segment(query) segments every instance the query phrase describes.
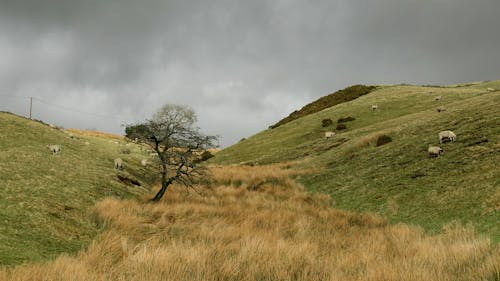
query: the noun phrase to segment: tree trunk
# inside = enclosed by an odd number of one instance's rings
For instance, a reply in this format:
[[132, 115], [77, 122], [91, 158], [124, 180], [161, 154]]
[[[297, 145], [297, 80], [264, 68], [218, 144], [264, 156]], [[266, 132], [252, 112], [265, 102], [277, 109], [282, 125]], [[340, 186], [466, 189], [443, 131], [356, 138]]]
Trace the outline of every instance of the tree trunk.
[[162, 186], [153, 199], [150, 201], [157, 202], [162, 198], [166, 191], [168, 187], [173, 181], [173, 179], [167, 179], [167, 172], [166, 165], [162, 165], [163, 169], [162, 172]]
[[153, 199], [150, 201], [157, 202], [162, 198], [171, 182], [172, 181], [164, 182], [166, 181], [162, 181], [162, 186], [161, 188], [157, 193]]

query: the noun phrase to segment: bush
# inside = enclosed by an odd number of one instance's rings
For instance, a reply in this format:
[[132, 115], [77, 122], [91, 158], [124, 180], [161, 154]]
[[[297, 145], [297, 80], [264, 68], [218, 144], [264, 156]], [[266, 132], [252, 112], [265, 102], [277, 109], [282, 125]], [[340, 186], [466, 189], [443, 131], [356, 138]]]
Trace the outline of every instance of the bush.
[[325, 119], [323, 119], [322, 122], [322, 127], [327, 127], [333, 124], [333, 121], [329, 118]]
[[377, 147], [388, 143], [391, 142], [392, 142], [392, 138], [386, 135], [382, 135], [377, 138], [376, 147], [377, 145]]
[[205, 151], [201, 154], [201, 161], [205, 161], [215, 156], [209, 151], [207, 150]]
[[350, 116], [346, 117], [340, 118], [337, 120], [337, 123], [342, 123], [351, 121], [355, 120], [355, 118]]
[[343, 130], [347, 129], [346, 125], [341, 123], [339, 124], [337, 124], [336, 129], [337, 130]]

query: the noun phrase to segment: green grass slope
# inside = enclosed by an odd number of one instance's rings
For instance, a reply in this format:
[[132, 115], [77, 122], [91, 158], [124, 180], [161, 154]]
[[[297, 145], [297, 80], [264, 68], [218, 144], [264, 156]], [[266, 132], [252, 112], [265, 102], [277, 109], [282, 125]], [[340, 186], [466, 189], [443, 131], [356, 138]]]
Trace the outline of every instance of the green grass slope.
[[[371, 211], [385, 215], [393, 222], [403, 222], [419, 225], [432, 232], [439, 231], [443, 224], [456, 220], [465, 223], [471, 222], [482, 233], [500, 242], [500, 155], [500, 81], [484, 82], [442, 87], [424, 87], [404, 85], [379, 87], [376, 91], [352, 101], [334, 106], [317, 113], [296, 120], [272, 130], [266, 130], [218, 153], [211, 162], [220, 164], [241, 163], [269, 163], [305, 159], [297, 168], [316, 168], [320, 172], [299, 178], [309, 191], [331, 194], [337, 207], [357, 211]], [[428, 158], [427, 145], [439, 145], [438, 132], [443, 130], [452, 130], [458, 135], [457, 142], [443, 144], [444, 156], [437, 158]], [[351, 115], [356, 120], [345, 123], [348, 129], [337, 132], [336, 137], [327, 141], [323, 132], [335, 130], [335, 124], [324, 129], [321, 125], [321, 119], [328, 118], [334, 120]], [[377, 136], [382, 134], [390, 136], [393, 141], [380, 147], [374, 145]], [[435, 109], [442, 105], [448, 110], [438, 113]], [[379, 111], [371, 111], [371, 104], [378, 104]], [[441, 100], [435, 101], [435, 96], [442, 96]], [[497, 90], [488, 92], [487, 87]]]
[[[100, 230], [92, 218], [91, 206], [104, 197], [111, 196], [128, 198], [144, 193], [150, 186], [153, 177], [150, 171], [145, 170], [140, 164], [140, 160], [147, 152], [141, 152], [138, 147], [131, 147], [131, 154], [119, 153], [126, 146], [113, 140], [90, 137], [73, 137], [63, 131], [52, 128], [44, 124], [6, 113], [0, 113], [0, 265], [11, 265], [29, 261], [36, 261], [54, 257], [63, 252], [73, 253], [86, 246]], [[121, 157], [128, 166], [120, 174], [138, 180], [142, 183], [142, 187], [125, 184], [118, 180], [117, 173], [112, 166], [115, 157]], [[63, 147], [61, 153], [53, 156], [46, 146], [48, 144], [59, 144]]]
[[341, 103], [350, 101], [367, 94], [376, 89], [376, 86], [354, 85], [338, 91], [334, 93], [324, 96], [317, 100], [306, 105], [299, 110], [294, 111], [290, 115], [279, 121], [275, 124], [270, 127], [272, 128], [276, 128], [282, 125], [311, 114], [312, 114]]

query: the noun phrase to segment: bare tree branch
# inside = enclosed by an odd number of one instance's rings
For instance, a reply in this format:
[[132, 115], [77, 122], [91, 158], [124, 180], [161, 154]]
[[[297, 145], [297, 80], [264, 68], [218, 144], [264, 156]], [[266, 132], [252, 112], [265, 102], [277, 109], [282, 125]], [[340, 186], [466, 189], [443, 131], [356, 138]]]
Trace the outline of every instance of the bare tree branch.
[[[184, 106], [167, 104], [154, 114], [153, 118], [143, 123], [132, 125], [128, 125], [126, 128], [127, 135], [130, 131], [131, 136], [136, 137], [149, 144], [158, 155], [161, 167], [160, 172], [162, 187], [151, 201], [159, 201], [162, 197], [171, 183], [176, 182], [192, 188], [194, 179], [204, 175], [207, 170], [197, 164], [200, 151], [215, 147], [218, 137], [205, 135], [199, 132], [199, 128], [194, 125], [197, 120], [195, 113], [191, 108]], [[170, 171], [171, 176], [167, 176]]]

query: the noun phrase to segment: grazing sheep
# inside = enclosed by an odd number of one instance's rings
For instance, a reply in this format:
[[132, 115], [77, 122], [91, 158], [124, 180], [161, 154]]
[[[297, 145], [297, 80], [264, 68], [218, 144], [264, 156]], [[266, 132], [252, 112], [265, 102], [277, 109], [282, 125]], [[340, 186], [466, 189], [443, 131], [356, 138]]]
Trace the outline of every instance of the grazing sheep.
[[150, 153], [150, 158], [153, 159], [157, 158], [158, 156], [158, 154], [156, 153]]
[[143, 159], [142, 161], [141, 159], [141, 164], [144, 168], [145, 167], [149, 165], [149, 161], [147, 159]]
[[61, 146], [59, 145], [47, 145], [47, 147], [52, 153], [54, 155], [60, 152], [61, 150]]
[[114, 168], [118, 170], [122, 170], [124, 166], [123, 164], [123, 160], [120, 158], [116, 158], [114, 161]]
[[488, 88], [486, 89], [488, 92], [492, 92], [496, 90], [493, 88]]
[[444, 150], [442, 148], [435, 146], [429, 146], [428, 151], [429, 158], [430, 157], [437, 157], [444, 154]]
[[90, 145], [90, 142], [87, 141], [83, 144], [87, 145]]
[[378, 110], [378, 105], [374, 104], [376, 105], [372, 105], [371, 108], [373, 111]]
[[433, 99], [436, 101], [438, 101], [442, 99], [442, 96], [437, 96]]
[[446, 108], [442, 106], [440, 108], [439, 106], [436, 110], [438, 111], [436, 112], [441, 112], [446, 111]]
[[326, 132], [325, 133], [325, 137], [326, 139], [333, 138], [335, 136], [335, 132], [328, 131]]
[[457, 137], [455, 133], [451, 131], [447, 130], [448, 131], [442, 131], [438, 134], [439, 138], [440, 145], [441, 144], [442, 144], [444, 140], [448, 140], [452, 142], [456, 141], [456, 137]]

